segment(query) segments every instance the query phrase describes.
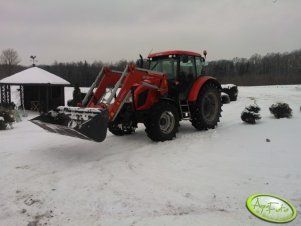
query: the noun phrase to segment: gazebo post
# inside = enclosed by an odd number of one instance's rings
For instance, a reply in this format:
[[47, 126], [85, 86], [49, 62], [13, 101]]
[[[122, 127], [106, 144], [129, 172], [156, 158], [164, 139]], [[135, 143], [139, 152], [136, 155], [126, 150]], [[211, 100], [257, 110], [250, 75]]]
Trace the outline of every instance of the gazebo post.
[[52, 98], [53, 96], [53, 86], [49, 84], [49, 94], [50, 100], [51, 100], [49, 104], [50, 106], [49, 105], [48, 110], [53, 108], [53, 102], [54, 102]]
[[0, 94], [1, 100], [0, 98], [0, 103], [3, 103], [4, 101], [4, 85], [0, 84]]
[[1, 103], [11, 103], [11, 94], [10, 85], [8, 84], [4, 84], [0, 86], [1, 98]]
[[64, 86], [60, 86], [60, 100], [63, 104], [64, 107], [65, 105], [64, 92]]
[[20, 101], [22, 109], [24, 109], [24, 89], [22, 85], [19, 86], [20, 97]]
[[38, 100], [39, 104], [38, 109], [41, 113], [41, 110], [44, 110], [42, 109], [43, 107], [42, 108], [43, 105], [43, 104], [41, 100], [41, 86], [38, 86]]
[[46, 91], [46, 102], [45, 111], [47, 112], [49, 109], [49, 92], [50, 84], [48, 84]]
[[11, 86], [9, 85], [7, 85], [7, 99], [8, 103], [11, 103]]
[[20, 90], [19, 88], [20, 92], [20, 97], [21, 107], [23, 111], [23, 115], [21, 116], [26, 117], [27, 117], [27, 114], [25, 110], [24, 101], [24, 86], [22, 85], [20, 85]]

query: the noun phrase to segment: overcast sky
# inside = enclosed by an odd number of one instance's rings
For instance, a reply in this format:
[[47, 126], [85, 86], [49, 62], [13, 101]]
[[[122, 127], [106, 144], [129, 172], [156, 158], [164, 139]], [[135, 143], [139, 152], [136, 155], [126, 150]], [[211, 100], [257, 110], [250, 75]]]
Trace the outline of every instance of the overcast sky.
[[95, 60], [101, 60], [105, 62], [114, 62], [121, 59], [136, 60], [140, 53], [146, 57], [148, 53], [174, 49], [187, 50], [201, 52], [205, 48], [208, 52], [208, 60], [225, 59], [231, 59], [235, 57], [249, 57], [255, 53], [264, 54], [271, 52], [285, 52], [301, 48], [301, 0], [46, 0], [1, 0], [0, 7], [0, 50], [11, 48], [16, 49], [22, 60], [21, 64], [30, 65], [30, 55], [37, 55], [38, 64], [51, 64], [55, 61], [66, 62], [85, 60], [91, 63]]

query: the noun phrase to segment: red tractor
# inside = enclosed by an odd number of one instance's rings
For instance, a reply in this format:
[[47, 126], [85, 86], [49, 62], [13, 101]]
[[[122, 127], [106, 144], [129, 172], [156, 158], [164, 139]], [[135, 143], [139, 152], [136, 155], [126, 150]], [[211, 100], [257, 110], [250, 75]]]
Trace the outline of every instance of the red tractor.
[[32, 119], [32, 122], [51, 132], [92, 140], [99, 142], [103, 141], [106, 137], [107, 129], [113, 134], [118, 135], [132, 134], [137, 127], [138, 122], [145, 125], [145, 131], [148, 137], [154, 141], [164, 141], [173, 139], [178, 131], [179, 121], [188, 119], [197, 130], [205, 130], [214, 128], [217, 124], [221, 115], [221, 84], [214, 78], [203, 74], [205, 64], [206, 50], [203, 57], [200, 53], [176, 50], [150, 54], [148, 57], [148, 69], [139, 68], [134, 65], [128, 65], [123, 72], [115, 71], [105, 67], [101, 70], [82, 102], [78, 103], [77, 107], [68, 107], [62, 106], [36, 118]]

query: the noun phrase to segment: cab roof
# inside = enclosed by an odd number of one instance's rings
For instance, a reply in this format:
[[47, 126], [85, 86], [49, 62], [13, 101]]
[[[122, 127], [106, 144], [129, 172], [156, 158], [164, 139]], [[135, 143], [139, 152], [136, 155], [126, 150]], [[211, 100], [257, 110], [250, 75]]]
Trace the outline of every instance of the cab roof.
[[180, 55], [197, 56], [201, 56], [201, 54], [194, 52], [189, 51], [177, 50], [170, 50], [172, 51], [167, 51], [155, 53], [152, 53], [148, 55], [148, 58], [152, 58], [161, 56], [176, 55]]

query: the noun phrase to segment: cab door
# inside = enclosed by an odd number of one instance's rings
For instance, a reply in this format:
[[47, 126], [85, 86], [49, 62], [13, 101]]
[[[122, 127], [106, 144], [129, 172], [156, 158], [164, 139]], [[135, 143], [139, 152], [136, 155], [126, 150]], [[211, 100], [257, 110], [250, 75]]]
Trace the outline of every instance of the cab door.
[[205, 59], [202, 57], [195, 57], [196, 67], [196, 73], [197, 77], [199, 77], [205, 74], [204, 67], [205, 65], [206, 67]]
[[179, 57], [179, 72], [177, 76], [177, 80], [179, 81], [179, 96], [180, 100], [186, 100], [189, 92], [193, 84], [196, 79], [197, 75], [196, 70], [196, 66], [195, 57], [193, 56], [188, 56], [184, 55]]

